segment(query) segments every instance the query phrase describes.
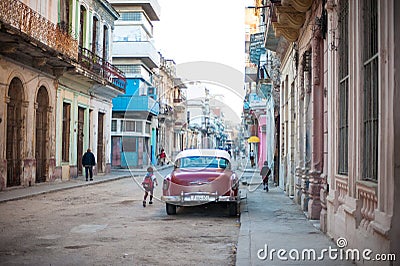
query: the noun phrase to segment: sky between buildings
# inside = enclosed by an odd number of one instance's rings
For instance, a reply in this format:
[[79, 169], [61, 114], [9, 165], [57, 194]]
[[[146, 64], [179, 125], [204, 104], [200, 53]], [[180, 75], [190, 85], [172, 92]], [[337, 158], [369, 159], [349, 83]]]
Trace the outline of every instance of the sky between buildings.
[[[232, 73], [240, 73], [243, 77], [244, 67], [245, 39], [244, 12], [245, 6], [252, 5], [253, 1], [233, 0], [158, 0], [161, 7], [161, 14], [159, 22], [154, 22], [154, 36], [156, 48], [160, 51], [164, 58], [172, 59], [176, 62], [179, 76], [179, 65], [181, 64], [202, 61], [225, 65], [229, 68], [232, 68]], [[222, 84], [222, 93], [225, 95], [224, 100], [231, 105], [230, 107], [234, 113], [235, 117], [239, 118], [242, 111], [244, 93], [236, 91], [238, 87], [242, 90], [244, 84], [236, 84], [235, 88], [227, 89], [228, 84]], [[209, 82], [205, 81], [206, 88], [208, 83], [219, 83], [214, 80]], [[195, 93], [187, 93], [190, 95], [200, 96]], [[211, 89], [210, 94], [213, 94], [215, 89]], [[243, 81], [244, 77], [239, 79], [239, 83]], [[222, 94], [220, 90], [214, 94]], [[198, 89], [198, 84], [194, 89]], [[233, 79], [237, 80], [237, 76]], [[234, 94], [231, 90], [235, 90]], [[188, 90], [191, 90], [190, 85]]]

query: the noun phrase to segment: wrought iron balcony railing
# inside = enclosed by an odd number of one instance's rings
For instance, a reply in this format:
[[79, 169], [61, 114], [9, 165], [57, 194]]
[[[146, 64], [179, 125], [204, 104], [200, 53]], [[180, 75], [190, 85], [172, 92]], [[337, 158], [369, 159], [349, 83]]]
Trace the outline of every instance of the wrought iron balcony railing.
[[106, 79], [124, 92], [126, 87], [126, 79], [125, 75], [122, 71], [99, 56], [87, 49], [79, 46], [79, 52], [78, 61], [81, 66], [94, 73], [101, 77]]
[[74, 39], [57, 25], [53, 23], [23, 3], [17, 0], [0, 0], [0, 20], [5, 24], [7, 24], [17, 29], [21, 32], [34, 39], [35, 39], [53, 49], [73, 59], [77, 59], [78, 55], [78, 42]]

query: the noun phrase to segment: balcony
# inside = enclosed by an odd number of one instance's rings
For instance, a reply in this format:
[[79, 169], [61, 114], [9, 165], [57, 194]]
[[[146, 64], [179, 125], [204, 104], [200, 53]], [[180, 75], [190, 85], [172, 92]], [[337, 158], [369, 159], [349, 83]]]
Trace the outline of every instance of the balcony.
[[154, 115], [158, 115], [159, 113], [159, 103], [156, 101], [151, 97], [146, 95], [140, 96], [135, 95], [133, 96], [129, 96], [123, 95], [113, 99], [113, 112], [143, 112], [147, 114], [150, 113]]
[[14, 0], [0, 0], [0, 53], [14, 60], [35, 68], [39, 69], [52, 75], [57, 75], [66, 68], [72, 68], [70, 63], [71, 59], [77, 60], [78, 56], [78, 43], [69, 34], [53, 23], [20, 1]]
[[127, 85], [125, 74], [120, 70], [116, 67], [97, 55], [85, 48], [79, 47], [79, 51], [78, 62], [82, 68], [91, 73], [90, 78], [100, 83], [103, 83], [104, 79], [110, 84], [121, 92], [125, 94], [126, 83]]
[[124, 58], [137, 59], [141, 59], [146, 66], [150, 69], [158, 67], [160, 63], [160, 56], [156, 49], [152, 43], [148, 41], [122, 41], [118, 42], [113, 42], [113, 58]]

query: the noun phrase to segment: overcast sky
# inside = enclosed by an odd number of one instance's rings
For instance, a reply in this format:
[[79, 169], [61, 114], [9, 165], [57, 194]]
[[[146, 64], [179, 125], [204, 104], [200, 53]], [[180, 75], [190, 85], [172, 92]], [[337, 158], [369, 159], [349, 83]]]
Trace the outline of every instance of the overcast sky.
[[178, 64], [195, 61], [207, 61], [225, 64], [238, 70], [244, 72], [244, 2], [240, 0], [158, 0], [161, 7], [161, 14], [159, 22], [154, 22], [154, 36], [156, 48], [162, 53], [165, 58], [172, 59]]
[[[179, 65], [200, 61], [206, 61], [212, 63], [223, 64], [238, 71], [239, 75], [243, 75], [244, 69], [245, 29], [244, 20], [244, 9], [246, 1], [239, 0], [158, 0], [161, 7], [160, 21], [153, 22], [154, 28], [154, 37], [156, 49], [160, 51], [165, 59], [173, 59], [178, 66], [178, 76], [179, 74]], [[238, 94], [242, 94], [243, 84], [237, 84], [236, 88], [230, 89], [226, 89], [229, 84], [221, 82], [225, 89], [220, 90], [213, 87], [210, 92], [212, 94], [225, 94], [223, 101], [230, 104], [230, 108], [235, 114], [236, 120], [239, 119], [243, 104], [243, 97], [238, 97]], [[219, 73], [226, 78], [234, 72], [229, 70], [224, 73]], [[243, 82], [243, 78], [239, 77], [239, 82]], [[211, 87], [207, 81], [205, 87]], [[237, 75], [231, 79], [236, 81]], [[211, 83], [215, 83], [214, 79]], [[239, 93], [237, 87], [239, 87]]]

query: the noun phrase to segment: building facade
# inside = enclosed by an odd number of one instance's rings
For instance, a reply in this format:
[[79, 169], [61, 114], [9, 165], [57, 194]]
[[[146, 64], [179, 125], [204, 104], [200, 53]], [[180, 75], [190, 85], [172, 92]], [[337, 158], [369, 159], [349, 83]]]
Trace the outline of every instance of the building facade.
[[159, 21], [160, 7], [157, 1], [146, 1], [138, 0], [126, 2], [114, 0], [110, 2], [120, 14], [120, 20], [116, 22], [113, 43], [113, 62], [125, 72], [127, 77], [127, 86], [126, 93], [113, 100], [112, 131], [112, 166], [127, 168], [140, 168], [146, 165], [157, 163], [157, 134], [159, 107], [158, 89], [156, 85], [156, 70], [160, 64], [160, 56], [153, 44], [153, 28], [152, 21]]
[[[124, 75], [107, 62], [98, 60], [96, 65], [85, 56], [78, 36], [84, 37], [91, 32], [85, 28], [86, 35], [80, 34], [77, 13], [79, 7], [75, 1], [7, 1], [0, 2], [1, 44], [1, 84], [0, 119], [1, 150], [0, 169], [0, 189], [15, 186], [30, 186], [40, 182], [52, 181], [58, 178], [68, 179], [77, 176], [79, 164], [77, 144], [78, 134], [75, 130], [77, 125], [73, 120], [78, 113], [78, 104], [84, 105], [86, 109], [91, 108], [93, 119], [100, 119], [97, 110], [101, 109], [104, 113], [111, 110], [111, 97], [124, 91]], [[81, 150], [91, 147], [95, 152], [99, 144], [107, 143], [107, 120], [104, 119], [102, 135], [98, 129], [91, 132], [93, 137], [89, 138], [89, 115], [87, 110], [82, 126], [86, 139], [82, 144]], [[100, 14], [107, 14], [107, 26], [110, 30], [117, 14], [105, 1], [96, 1], [85, 6], [97, 6]], [[109, 159], [105, 151], [97, 156], [102, 155], [101, 171], [105, 171]], [[102, 70], [96, 72], [89, 68], [89, 64]], [[77, 83], [66, 85], [71, 78]], [[89, 26], [89, 20], [84, 22]], [[63, 107], [69, 104], [69, 108]], [[68, 109], [68, 115], [64, 109]]]
[[77, 61], [74, 65], [74, 71], [65, 72], [59, 79], [57, 94], [56, 126], [57, 130], [56, 145], [56, 175], [66, 179], [77, 176], [82, 174], [82, 156], [89, 147], [95, 155], [97, 164], [94, 170], [94, 174], [111, 172], [111, 144], [110, 140], [111, 128], [112, 99], [125, 92], [126, 82], [124, 73], [110, 63], [111, 57], [111, 49], [112, 31], [114, 27], [114, 21], [118, 19], [119, 15], [116, 11], [107, 1], [99, 0], [90, 0], [77, 2], [64, 0], [60, 2], [60, 23], [78, 42], [78, 56]]
[[370, 248], [375, 252], [396, 253], [399, 258], [399, 243], [400, 226], [396, 219], [399, 215], [399, 200], [396, 192], [399, 187], [399, 158], [396, 152], [398, 147], [399, 125], [398, 112], [399, 108], [395, 106], [399, 100], [398, 63], [395, 59], [399, 52], [399, 19], [396, 13], [400, 7], [398, 1], [328, 1], [326, 7], [328, 15], [327, 62], [328, 68], [324, 76], [328, 85], [328, 121], [328, 137], [327, 184], [322, 191], [323, 195], [323, 210], [321, 214], [321, 224], [334, 239], [345, 235], [351, 247]]
[[[397, 48], [399, 39], [398, 20], [395, 15], [395, 10], [399, 10], [399, 4], [395, 1], [365, 0], [351, 1], [332, 0], [328, 1], [302, 1], [293, 0], [262, 3], [262, 7], [269, 10], [266, 45], [276, 44], [276, 50], [281, 60], [280, 145], [280, 184], [286, 194], [294, 200], [310, 219], [320, 219], [322, 230], [335, 239], [345, 237], [349, 248], [370, 249], [377, 253], [396, 253], [398, 258], [400, 228], [396, 220], [399, 215], [398, 197], [395, 192], [399, 187], [398, 172], [399, 157], [395, 153], [399, 119], [395, 110], [395, 102], [399, 99], [398, 64], [394, 59], [399, 52]], [[375, 262], [358, 261], [357, 263], [374, 265]]]

